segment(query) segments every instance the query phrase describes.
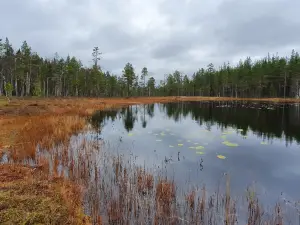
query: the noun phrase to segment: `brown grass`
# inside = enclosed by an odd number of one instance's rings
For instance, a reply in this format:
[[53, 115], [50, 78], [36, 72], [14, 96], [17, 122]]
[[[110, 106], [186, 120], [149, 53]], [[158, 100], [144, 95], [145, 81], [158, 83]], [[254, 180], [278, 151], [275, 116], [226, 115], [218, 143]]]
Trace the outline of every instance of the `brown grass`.
[[51, 181], [40, 176], [34, 171], [28, 167], [17, 165], [0, 165], [0, 224], [90, 224], [89, 220], [82, 212], [81, 203], [80, 190], [68, 182], [58, 179]]
[[[109, 157], [103, 154], [104, 171], [99, 169], [94, 160], [99, 153], [96, 149], [100, 143], [83, 142], [78, 146], [77, 155], [72, 153], [68, 147], [70, 136], [83, 130], [86, 124], [86, 117], [92, 114], [96, 110], [101, 110], [135, 104], [162, 102], [185, 101], [226, 101], [239, 100], [285, 102], [299, 102], [300, 100], [292, 99], [247, 99], [196, 97], [159, 97], [155, 98], [133, 98], [123, 99], [119, 98], [107, 99], [74, 98], [54, 99], [14, 99], [8, 104], [0, 104], [0, 156], [5, 152], [11, 153], [11, 157], [16, 163], [28, 158], [33, 158], [37, 164], [34, 169], [18, 165], [0, 165], [0, 224], [6, 224], [22, 223], [83, 224], [89, 223], [88, 219], [82, 214], [81, 204], [82, 184], [90, 188], [92, 183], [95, 187], [91, 192], [90, 209], [93, 222], [98, 225], [107, 222], [114, 224], [130, 224], [134, 221], [139, 224], [145, 224], [150, 221], [154, 224], [180, 224], [184, 222], [188, 224], [216, 224], [218, 213], [214, 212], [214, 208], [224, 208], [224, 224], [235, 224], [236, 218], [236, 202], [230, 197], [229, 184], [226, 185], [226, 192], [224, 196], [207, 197], [204, 189], [202, 195], [197, 198], [195, 190], [185, 195], [186, 206], [184, 215], [177, 205], [177, 194], [174, 182], [164, 179], [155, 180], [154, 174], [125, 162], [120, 156]], [[257, 199], [248, 199], [248, 225], [260, 224], [265, 221], [261, 218], [262, 210]], [[54, 168], [50, 176], [49, 157], [35, 155], [37, 146], [45, 150], [49, 150]], [[69, 170], [69, 179], [73, 180], [73, 183], [58, 174], [55, 168], [59, 165], [67, 166]], [[276, 222], [268, 224], [282, 224], [280, 206], [276, 206]], [[225, 202], [222, 207], [219, 202]], [[71, 159], [67, 158], [70, 152]], [[102, 177], [105, 173], [106, 180]], [[110, 174], [108, 168], [112, 168]], [[20, 217], [14, 216], [20, 214]]]

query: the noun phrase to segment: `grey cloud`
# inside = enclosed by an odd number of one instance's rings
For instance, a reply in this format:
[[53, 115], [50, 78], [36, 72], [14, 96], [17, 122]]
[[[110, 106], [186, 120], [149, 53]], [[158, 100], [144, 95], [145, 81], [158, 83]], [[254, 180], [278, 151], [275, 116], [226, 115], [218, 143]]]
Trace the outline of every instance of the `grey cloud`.
[[[289, 54], [292, 49], [300, 47], [300, 42], [297, 38], [300, 34], [300, 17], [297, 17], [300, 2], [296, 0], [258, 0], [248, 1], [232, 0], [198, 1], [194, 0], [184, 1], [163, 0], [154, 0], [144, 6], [132, 1], [89, 0], [85, 1], [75, 0], [53, 1], [29, 0], [10, 0], [1, 2], [1, 33], [9, 38], [14, 46], [18, 48], [23, 40], [27, 40], [34, 50], [38, 52], [43, 56], [51, 57], [56, 51], [62, 56], [70, 54], [80, 58], [85, 65], [91, 64], [91, 51], [94, 46], [98, 46], [103, 53], [103, 57], [101, 61], [103, 68], [120, 74], [125, 64], [130, 61], [139, 73], [142, 66], [147, 66], [157, 80], [163, 78], [163, 74], [171, 72], [178, 69], [186, 73], [191, 74], [199, 68], [204, 67], [211, 62], [217, 66], [225, 62], [249, 55], [254, 56], [265, 56], [267, 52]], [[156, 21], [149, 26], [142, 27], [138, 20], [143, 18], [147, 21]], [[152, 11], [158, 13], [151, 19]], [[147, 9], [151, 10], [144, 14]]]
[[170, 43], [166, 43], [163, 45], [158, 45], [155, 49], [154, 48], [152, 53], [153, 57], [160, 59], [165, 58], [176, 57], [180, 54], [181, 54], [187, 50], [185, 46], [184, 47], [184, 43], [180, 44]]
[[218, 39], [217, 44], [221, 54], [227, 55], [242, 54], [246, 53], [255, 54], [261, 54], [265, 55], [268, 51], [276, 52], [287, 46], [298, 46], [300, 42], [297, 38], [300, 34], [300, 20], [290, 16], [296, 6], [300, 7], [300, 4], [296, 1], [289, 1], [289, 2], [280, 0], [270, 1], [266, 0], [260, 1], [256, 0], [251, 2], [247, 1], [231, 1], [225, 1], [220, 5], [216, 14], [216, 21], [219, 21], [214, 32]]
[[82, 49], [91, 48], [96, 45], [100, 47], [102, 52], [110, 52], [121, 51], [121, 50], [130, 48], [135, 45], [137, 45], [140, 40], [141, 42], [142, 37], [136, 37], [127, 32], [126, 31], [125, 29], [117, 24], [107, 24], [107, 25], [100, 27], [99, 28], [94, 30], [90, 36], [85, 40], [79, 40], [72, 43], [73, 47], [76, 48]]

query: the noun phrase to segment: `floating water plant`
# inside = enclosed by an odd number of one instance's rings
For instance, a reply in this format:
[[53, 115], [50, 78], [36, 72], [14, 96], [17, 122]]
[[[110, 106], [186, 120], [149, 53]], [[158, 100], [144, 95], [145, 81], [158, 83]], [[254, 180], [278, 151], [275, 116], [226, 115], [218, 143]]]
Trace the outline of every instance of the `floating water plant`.
[[226, 159], [226, 157], [222, 155], [218, 155], [216, 156], [220, 159]]
[[239, 145], [236, 143], [232, 143], [228, 141], [223, 141], [225, 142], [221, 142], [225, 145], [231, 147], [236, 147]]
[[160, 133], [161, 136], [165, 136], [165, 133], [163, 132]]
[[261, 145], [268, 145], [268, 143], [267, 142], [263, 142], [262, 140]]
[[133, 136], [133, 133], [128, 133], [128, 136]]
[[195, 149], [200, 150], [204, 149], [204, 147], [202, 146], [196, 146]]
[[178, 144], [178, 146], [183, 146], [183, 144]]
[[192, 147], [188, 147], [191, 149], [195, 149], [197, 147], [190, 146]]
[[175, 147], [173, 145], [169, 145], [170, 149], [171, 148]]
[[205, 152], [197, 151], [196, 154], [203, 155], [204, 153]]
[[244, 130], [242, 129], [238, 129], [236, 130], [242, 132]]

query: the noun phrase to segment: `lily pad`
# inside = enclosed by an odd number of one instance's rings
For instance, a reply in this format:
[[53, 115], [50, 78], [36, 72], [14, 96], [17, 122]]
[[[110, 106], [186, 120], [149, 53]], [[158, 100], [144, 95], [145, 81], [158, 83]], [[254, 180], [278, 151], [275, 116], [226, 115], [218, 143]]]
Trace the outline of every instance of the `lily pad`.
[[266, 142], [261, 142], [261, 145], [268, 145], [268, 143]]
[[221, 142], [225, 145], [231, 147], [236, 147], [239, 145], [236, 143], [232, 143], [228, 141], [223, 141], [225, 142]]
[[202, 146], [196, 146], [196, 148], [194, 149], [201, 150], [205, 148]]
[[201, 155], [206, 154], [204, 152], [198, 151], [195, 153]]
[[161, 136], [165, 136], [165, 133], [163, 132], [160, 133]]
[[222, 155], [218, 155], [216, 156], [220, 159], [226, 159], [226, 157]]
[[222, 135], [221, 138], [225, 140], [227, 137], [226, 135]]
[[133, 136], [133, 133], [128, 133], [128, 136]]
[[183, 144], [178, 144], [178, 146], [183, 146]]

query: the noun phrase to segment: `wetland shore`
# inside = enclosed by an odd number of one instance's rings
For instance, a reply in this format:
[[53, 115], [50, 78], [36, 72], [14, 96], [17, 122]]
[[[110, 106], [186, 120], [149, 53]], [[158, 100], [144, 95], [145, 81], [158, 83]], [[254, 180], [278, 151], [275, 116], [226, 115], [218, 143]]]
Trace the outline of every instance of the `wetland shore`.
[[[300, 99], [293, 99], [265, 98], [261, 99], [205, 97], [160, 97], [102, 98], [49, 98], [45, 99], [39, 98], [13, 98], [8, 103], [5, 98], [0, 98], [0, 157], [8, 153], [13, 163], [0, 163], [0, 223], [7, 224], [14, 223], [18, 224], [25, 223], [32, 224], [36, 223], [59, 224], [63, 221], [68, 221], [64, 224], [102, 224], [100, 217], [95, 220], [84, 215], [82, 207], [82, 198], [77, 196], [81, 196], [84, 189], [81, 185], [76, 184], [64, 178], [58, 174], [49, 175], [49, 166], [45, 160], [36, 156], [36, 146], [38, 145], [46, 149], [50, 149], [57, 144], [68, 143], [72, 135], [80, 133], [87, 128], [87, 118], [97, 110], [107, 110], [124, 107], [129, 105], [176, 102], [181, 101], [213, 101], [217, 102], [232, 101], [243, 101], [275, 103], [299, 103]], [[152, 175], [138, 169], [133, 169], [132, 181], [136, 183], [137, 190], [131, 189], [139, 193], [144, 193], [145, 188], [149, 191], [156, 191], [156, 208], [169, 208], [169, 212], [160, 209], [157, 221], [165, 222], [172, 217], [172, 223], [177, 224], [183, 222], [180, 217], [174, 217], [172, 201], [175, 197], [174, 187], [171, 181], [160, 180], [154, 185]], [[205, 207], [210, 202], [206, 202], [205, 195], [197, 199], [194, 191], [186, 195], [187, 206], [191, 221], [199, 222]], [[248, 224], [257, 224], [262, 210], [258, 204], [257, 199], [250, 199], [249, 204], [249, 213]], [[233, 225], [236, 217], [232, 216], [234, 208], [228, 192], [225, 196], [225, 221]], [[123, 174], [115, 176], [125, 182], [127, 178], [120, 161], [114, 161], [113, 165]], [[108, 213], [113, 221], [120, 221], [116, 224], [121, 224], [126, 220], [121, 220], [111, 207]], [[275, 206], [277, 217], [268, 224], [281, 224], [279, 206]], [[24, 165], [24, 161], [30, 158], [38, 159], [35, 166]], [[109, 202], [116, 208], [121, 207], [120, 202]], [[121, 212], [123, 217], [127, 213]]]

